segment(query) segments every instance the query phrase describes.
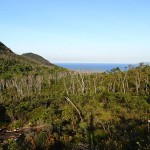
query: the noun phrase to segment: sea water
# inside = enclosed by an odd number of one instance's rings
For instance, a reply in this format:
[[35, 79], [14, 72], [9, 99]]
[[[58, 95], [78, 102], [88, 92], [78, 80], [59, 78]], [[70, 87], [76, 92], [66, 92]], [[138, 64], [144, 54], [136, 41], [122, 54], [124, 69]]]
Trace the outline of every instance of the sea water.
[[123, 71], [128, 70], [132, 65], [132, 67], [136, 67], [139, 65], [137, 64], [129, 64], [113, 63], [55, 63], [55, 64], [64, 68], [65, 68], [76, 71], [83, 71], [98, 72], [103, 72], [110, 71], [115, 68], [119, 67], [119, 69]]

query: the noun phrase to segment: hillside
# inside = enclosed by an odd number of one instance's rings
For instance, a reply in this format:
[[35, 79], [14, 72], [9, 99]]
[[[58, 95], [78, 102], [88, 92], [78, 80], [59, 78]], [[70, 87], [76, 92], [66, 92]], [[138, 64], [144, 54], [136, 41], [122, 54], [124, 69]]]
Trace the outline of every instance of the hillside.
[[[114, 68], [111, 72], [103, 73], [88, 73], [72, 72], [56, 66], [50, 67], [40, 62], [30, 60], [24, 56], [20, 56], [10, 53], [0, 54], [0, 138], [0, 148], [7, 149], [42, 149], [84, 149], [109, 149], [116, 150], [121, 149], [125, 150], [142, 149], [150, 149], [150, 141], [147, 122], [150, 117], [150, 66], [142, 64], [136, 68], [132, 68], [124, 72]], [[3, 52], [8, 50], [5, 46], [1, 44]]]
[[33, 53], [26, 53], [21, 55], [32, 60], [40, 64], [45, 64], [43, 65], [51, 66], [52, 65], [49, 61], [38, 55]]
[[6, 53], [4, 54], [9, 53], [14, 53], [10, 50], [11, 49], [6, 46], [1, 42], [0, 43], [0, 54], [2, 54]]

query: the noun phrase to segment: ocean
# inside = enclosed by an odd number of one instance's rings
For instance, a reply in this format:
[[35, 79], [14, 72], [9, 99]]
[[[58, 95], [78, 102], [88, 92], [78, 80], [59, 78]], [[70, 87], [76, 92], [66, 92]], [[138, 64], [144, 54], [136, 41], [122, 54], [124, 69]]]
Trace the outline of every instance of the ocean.
[[65, 68], [76, 71], [83, 71], [98, 72], [103, 72], [110, 71], [115, 68], [119, 67], [120, 69], [120, 70], [124, 71], [129, 69], [129, 65], [134, 66], [132, 67], [136, 67], [139, 65], [137, 64], [129, 64], [113, 63], [55, 63], [55, 64], [64, 68]]

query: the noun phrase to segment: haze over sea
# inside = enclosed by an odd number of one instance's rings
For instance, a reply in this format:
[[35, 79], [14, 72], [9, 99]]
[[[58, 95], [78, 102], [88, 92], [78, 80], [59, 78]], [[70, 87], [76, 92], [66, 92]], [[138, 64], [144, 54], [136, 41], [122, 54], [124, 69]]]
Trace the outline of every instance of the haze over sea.
[[115, 63], [54, 63], [57, 65], [71, 70], [78, 71], [84, 71], [97, 72], [101, 72], [110, 71], [115, 68], [119, 67], [120, 69], [120, 70], [124, 71], [129, 69], [129, 65], [132, 65], [130, 66], [135, 67], [139, 65], [137, 64], [131, 64]]

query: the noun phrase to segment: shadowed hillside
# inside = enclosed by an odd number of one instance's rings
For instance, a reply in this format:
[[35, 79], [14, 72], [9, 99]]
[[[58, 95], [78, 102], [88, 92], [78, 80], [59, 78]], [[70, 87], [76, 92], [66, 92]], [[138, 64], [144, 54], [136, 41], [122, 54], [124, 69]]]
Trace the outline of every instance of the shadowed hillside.
[[0, 54], [9, 53], [14, 53], [10, 50], [11, 49], [6, 46], [1, 42], [0, 43]]

